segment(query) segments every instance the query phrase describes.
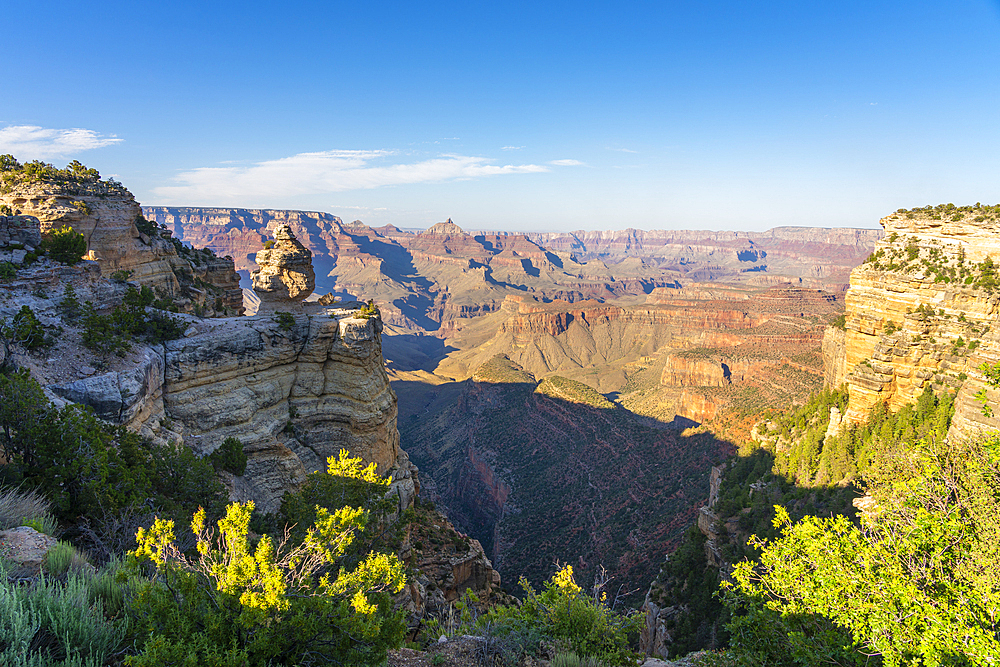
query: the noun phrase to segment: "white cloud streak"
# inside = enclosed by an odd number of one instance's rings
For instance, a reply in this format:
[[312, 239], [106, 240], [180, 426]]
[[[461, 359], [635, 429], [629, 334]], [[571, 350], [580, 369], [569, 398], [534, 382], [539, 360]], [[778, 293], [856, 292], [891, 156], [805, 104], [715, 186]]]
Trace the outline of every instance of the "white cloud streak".
[[95, 131], [81, 128], [63, 129], [53, 129], [27, 125], [16, 125], [0, 129], [0, 153], [13, 154], [18, 160], [48, 159], [64, 157], [88, 150], [104, 147], [123, 142], [114, 135], [103, 135]]
[[395, 154], [391, 151], [377, 150], [336, 150], [306, 153], [246, 166], [206, 167], [183, 172], [173, 179], [176, 184], [155, 188], [154, 192], [163, 203], [222, 203], [344, 191], [371, 189], [385, 186], [452, 181], [499, 175], [547, 172], [549, 168], [543, 165], [496, 165], [488, 158], [447, 154], [414, 163], [393, 163], [386, 159]]
[[520, 150], [525, 148], [525, 146], [517, 146], [507, 145], [509, 146], [505, 146], [501, 147], [501, 150], [506, 151], [516, 150]]
[[561, 159], [559, 160], [554, 160], [549, 162], [549, 164], [557, 166], [582, 166], [586, 164], [578, 160], [572, 159]]

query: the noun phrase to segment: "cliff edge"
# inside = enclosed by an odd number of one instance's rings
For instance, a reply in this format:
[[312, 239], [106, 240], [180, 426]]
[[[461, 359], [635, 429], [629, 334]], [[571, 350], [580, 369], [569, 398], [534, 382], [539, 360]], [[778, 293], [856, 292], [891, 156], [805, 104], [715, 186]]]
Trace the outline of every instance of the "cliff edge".
[[936, 391], [958, 392], [951, 435], [970, 435], [979, 430], [1000, 428], [1000, 419], [984, 415], [976, 395], [985, 388], [989, 403], [998, 404], [1000, 392], [985, 386], [981, 365], [1000, 361], [1000, 341], [994, 328], [1000, 315], [1000, 286], [996, 262], [1000, 260], [1000, 206], [955, 206], [950, 204], [909, 210], [902, 209], [880, 220], [886, 234], [866, 261], [851, 272], [843, 329], [829, 328], [824, 338], [825, 380], [831, 386], [847, 385], [851, 400], [844, 419], [860, 424], [874, 405], [885, 401], [893, 411], [915, 401], [928, 384]]

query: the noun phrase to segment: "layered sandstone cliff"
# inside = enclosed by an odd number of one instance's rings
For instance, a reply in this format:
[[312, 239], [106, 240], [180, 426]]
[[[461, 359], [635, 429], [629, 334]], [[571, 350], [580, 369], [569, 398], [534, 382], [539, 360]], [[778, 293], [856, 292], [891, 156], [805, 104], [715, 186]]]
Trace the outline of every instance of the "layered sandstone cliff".
[[928, 384], [936, 391], [958, 391], [957, 409], [951, 433], [968, 435], [982, 427], [998, 428], [1000, 421], [982, 415], [982, 404], [974, 398], [984, 387], [980, 365], [1000, 360], [1000, 346], [992, 330], [1000, 314], [1000, 297], [993, 262], [1000, 259], [1000, 214], [992, 207], [947, 207], [901, 211], [880, 220], [887, 234], [868, 260], [852, 272], [843, 330], [828, 329], [824, 341], [826, 383], [835, 386], [846, 383], [851, 399], [845, 418], [854, 424], [864, 420], [873, 406], [884, 401], [894, 410], [915, 400]]
[[67, 226], [82, 234], [87, 242], [87, 259], [96, 260], [104, 276], [109, 277], [117, 272], [130, 272], [130, 281], [153, 288], [159, 297], [169, 299], [183, 311], [212, 315], [239, 314], [242, 310], [242, 294], [232, 260], [216, 256], [212, 252], [195, 251], [170, 239], [170, 232], [144, 223], [141, 208], [129, 191], [118, 183], [96, 180], [77, 182], [24, 181], [8, 184], [0, 193], [0, 204], [37, 219], [41, 237], [58, 228]]

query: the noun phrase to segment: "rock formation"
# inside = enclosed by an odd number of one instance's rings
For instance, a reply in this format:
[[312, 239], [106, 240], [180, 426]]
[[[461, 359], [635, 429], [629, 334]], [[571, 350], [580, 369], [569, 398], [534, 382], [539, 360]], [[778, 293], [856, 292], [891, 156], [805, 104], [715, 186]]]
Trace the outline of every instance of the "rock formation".
[[881, 230], [777, 228], [763, 233], [629, 230], [562, 234], [523, 234], [500, 232], [467, 232], [449, 219], [421, 233], [409, 233], [391, 225], [372, 229], [359, 221], [347, 224], [331, 214], [301, 211], [167, 207], [146, 207], [146, 215], [174, 232], [179, 238], [235, 258], [237, 270], [247, 273], [257, 269], [256, 251], [278, 226], [288, 225], [298, 240], [312, 251], [318, 290], [351, 298], [373, 298], [387, 323], [414, 331], [437, 331], [446, 334], [473, 318], [499, 311], [505, 296], [529, 294], [545, 300], [562, 299], [570, 302], [644, 295], [657, 288], [719, 279], [759, 288], [786, 284], [837, 291], [845, 290], [850, 269], [865, 257], [882, 234]]
[[[127, 285], [102, 278], [102, 260], [85, 260], [71, 267], [44, 258], [26, 267], [19, 266], [15, 277], [4, 283], [6, 299], [0, 303], [0, 319], [9, 318], [23, 305], [29, 306], [44, 325], [64, 327], [52, 350], [45, 356], [17, 353], [14, 362], [29, 369], [55, 403], [76, 402], [91, 406], [102, 419], [129, 427], [161, 442], [181, 441], [201, 456], [212, 452], [230, 435], [243, 441], [249, 460], [245, 476], [226, 480], [233, 499], [254, 500], [262, 511], [275, 511], [284, 492], [296, 488], [309, 472], [325, 468], [327, 458], [342, 448], [377, 464], [380, 472], [394, 474], [394, 488], [404, 508], [410, 504], [417, 488], [406, 454], [400, 450], [396, 421], [396, 398], [389, 385], [381, 350], [381, 321], [356, 302], [300, 306], [296, 315], [281, 317], [265, 314], [250, 318], [202, 318], [181, 314], [174, 316], [188, 323], [183, 337], [152, 347], [134, 342], [127, 356], [77, 360], [86, 350], [80, 347], [80, 322], [62, 315], [56, 298], [72, 285], [80, 302], [91, 301], [101, 311], [120, 303]], [[308, 295], [310, 267], [296, 261], [309, 253], [279, 230], [274, 274], [286, 298]]]
[[15, 245], [23, 246], [24, 250], [31, 251], [37, 249], [41, 242], [41, 225], [39, 220], [33, 216], [19, 215], [4, 216], [0, 214], [0, 247]]
[[[159, 297], [172, 299], [183, 311], [207, 314], [239, 314], [242, 310], [242, 294], [232, 260], [214, 256], [211, 252], [197, 252], [171, 240], [169, 231], [145, 224], [142, 232], [136, 225], [142, 223], [141, 208], [129, 191], [119, 184], [107, 181], [62, 182], [16, 182], [0, 192], [0, 204], [21, 212], [24, 216], [13, 216], [0, 223], [0, 245], [6, 233], [13, 242], [37, 245], [33, 240], [56, 228], [67, 226], [84, 235], [87, 242], [87, 259], [97, 260], [103, 276], [108, 277], [119, 271], [131, 272], [130, 280], [154, 289]], [[37, 231], [29, 231], [26, 227], [33, 227], [25, 216], [37, 219]], [[30, 238], [26, 241], [14, 241], [15, 237]]]
[[288, 225], [282, 225], [274, 231], [274, 243], [257, 253], [256, 260], [259, 268], [252, 273], [253, 288], [260, 300], [258, 314], [285, 310], [300, 310], [302, 301], [312, 293], [315, 286], [315, 275], [312, 265], [312, 253], [297, 240]]
[[1000, 359], [1000, 346], [991, 330], [1000, 315], [1000, 304], [992, 262], [1000, 259], [1000, 233], [994, 208], [934, 209], [902, 210], [880, 220], [887, 234], [867, 261], [853, 270], [847, 297], [844, 330], [829, 329], [824, 339], [825, 375], [829, 386], [847, 385], [851, 401], [844, 417], [847, 422], [860, 423], [876, 403], [885, 402], [894, 410], [914, 401], [929, 384], [936, 391], [959, 391], [952, 432], [969, 432], [972, 427], [1000, 427], [1000, 421], [982, 416], [975, 394], [984, 388], [980, 365]]

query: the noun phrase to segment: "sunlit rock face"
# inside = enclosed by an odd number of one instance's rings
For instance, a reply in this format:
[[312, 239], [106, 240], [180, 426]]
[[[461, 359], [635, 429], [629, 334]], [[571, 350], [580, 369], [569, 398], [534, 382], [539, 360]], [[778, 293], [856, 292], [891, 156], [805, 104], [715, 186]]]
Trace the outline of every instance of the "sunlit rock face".
[[83, 235], [87, 243], [87, 259], [96, 260], [104, 278], [120, 272], [129, 272], [129, 281], [154, 289], [159, 297], [168, 298], [183, 312], [196, 312], [208, 316], [242, 314], [242, 295], [232, 259], [184, 247], [181, 255], [168, 230], [155, 228], [144, 233], [137, 227], [142, 211], [134, 196], [122, 185], [69, 189], [57, 183], [16, 183], [0, 194], [0, 203], [24, 214], [9, 217], [0, 223], [0, 244], [6, 239], [36, 248], [43, 236], [58, 228], [69, 227]]
[[312, 266], [312, 253], [297, 240], [288, 225], [283, 225], [274, 230], [274, 243], [272, 247], [264, 249], [257, 253], [256, 260], [259, 268], [252, 273], [253, 288], [260, 300], [259, 313], [299, 309], [304, 299], [311, 295], [315, 286], [315, 273]]
[[885, 401], [892, 411], [915, 401], [928, 385], [936, 391], [957, 391], [956, 413], [950, 433], [954, 436], [970, 436], [982, 428], [997, 428], [1000, 420], [984, 415], [974, 396], [984, 388], [981, 364], [1000, 360], [1000, 343], [992, 329], [1000, 316], [1000, 290], [982, 282], [984, 260], [1000, 261], [1000, 228], [995, 211], [969, 207], [945, 212], [901, 211], [880, 220], [887, 234], [877, 245], [871, 258], [852, 272], [846, 299], [844, 331], [829, 329], [824, 340], [825, 375], [828, 386], [846, 384], [851, 399], [844, 419], [850, 423], [864, 422], [873, 407]]

